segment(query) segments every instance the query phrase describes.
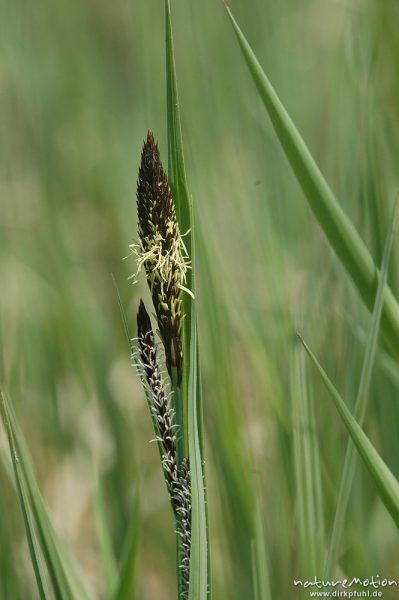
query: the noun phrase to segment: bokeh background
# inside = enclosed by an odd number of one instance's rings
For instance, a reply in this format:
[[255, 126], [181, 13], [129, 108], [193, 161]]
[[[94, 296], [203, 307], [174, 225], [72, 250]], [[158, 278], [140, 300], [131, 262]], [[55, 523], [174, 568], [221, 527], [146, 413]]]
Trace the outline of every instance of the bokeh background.
[[[148, 294], [143, 281], [134, 287], [128, 277], [136, 268], [127, 246], [136, 240], [135, 188], [142, 141], [149, 127], [156, 133], [163, 159], [167, 163], [164, 30], [164, 9], [162, 0], [71, 0], [67, 2], [2, 0], [0, 7], [0, 378], [10, 391], [32, 455], [40, 485], [54, 521], [99, 598], [105, 598], [101, 546], [95, 508], [99, 481], [103, 489], [115, 554], [118, 560], [132, 511], [138, 510], [137, 599], [170, 600], [176, 596], [173, 522], [146, 405], [138, 379], [131, 363], [112, 276], [116, 282], [133, 336], [138, 299]], [[326, 241], [291, 172], [249, 76], [220, 1], [173, 0], [172, 5], [184, 143], [189, 183], [196, 212], [199, 329], [204, 401], [213, 592], [215, 600], [253, 598], [251, 556], [254, 534], [262, 520], [268, 545], [270, 584], [273, 598], [298, 598], [292, 579], [320, 574], [334, 514], [347, 434], [318, 379], [295, 342], [295, 330], [300, 329], [348, 403], [354, 405], [369, 318], [352, 285]], [[399, 6], [396, 0], [251, 0], [231, 0], [231, 7], [252, 46], [344, 208], [364, 238], [376, 261], [380, 262], [390, 211], [399, 181]], [[358, 465], [337, 572], [360, 576], [398, 576], [398, 536], [362, 465]], [[6, 600], [33, 599], [37, 596], [19, 507], [7, 474], [0, 465], [0, 597]], [[365, 428], [395, 475], [399, 476], [398, 430], [399, 416], [398, 370], [381, 341]], [[312, 453], [314, 479], [303, 495], [304, 462], [301, 447]], [[303, 497], [312, 516], [311, 540], [300, 526]], [[390, 285], [398, 293], [397, 242], [391, 260]], [[394, 589], [383, 597], [399, 598]], [[7, 448], [3, 431], [0, 445]]]

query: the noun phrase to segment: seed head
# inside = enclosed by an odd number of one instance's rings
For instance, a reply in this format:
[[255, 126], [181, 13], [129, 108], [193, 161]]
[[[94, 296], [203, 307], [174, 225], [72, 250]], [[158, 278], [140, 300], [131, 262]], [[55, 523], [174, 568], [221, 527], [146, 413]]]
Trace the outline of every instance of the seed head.
[[191, 488], [189, 462], [187, 458], [183, 459], [179, 464], [177, 459], [176, 428], [174, 421], [174, 413], [170, 400], [170, 395], [167, 390], [162, 376], [162, 372], [150, 318], [141, 300], [139, 307], [137, 318], [138, 340], [137, 349], [134, 355], [134, 359], [143, 383], [153, 422], [156, 437], [160, 450], [162, 466], [167, 487], [176, 521], [177, 532], [181, 539], [182, 554], [179, 567], [182, 571], [183, 588], [181, 598], [186, 599], [188, 594], [191, 542]]
[[170, 401], [170, 397], [163, 379], [161, 366], [149, 316], [142, 301], [140, 303], [137, 317], [138, 333], [138, 348], [134, 356], [135, 362], [142, 380], [153, 421], [156, 439], [160, 447], [162, 461], [167, 487], [173, 503], [173, 483], [177, 467], [176, 456], [176, 427], [174, 423], [174, 412]]
[[186, 249], [178, 226], [174, 202], [166, 174], [161, 163], [159, 150], [152, 133], [149, 131], [143, 147], [137, 185], [137, 203], [139, 238], [140, 243], [131, 247], [137, 258], [138, 266], [136, 275], [144, 266], [157, 318], [159, 331], [165, 350], [167, 369], [172, 378], [172, 369], [176, 369], [178, 383], [180, 383], [182, 368], [182, 343], [181, 338], [182, 304], [181, 298], [182, 290], [188, 291], [185, 286], [187, 269], [190, 267]]
[[182, 462], [179, 468], [178, 490], [177, 499], [177, 509], [179, 516], [177, 523], [177, 532], [181, 539], [182, 552], [180, 566], [183, 577], [183, 589], [182, 598], [185, 600], [188, 596], [190, 573], [191, 539], [191, 489], [190, 474], [189, 459], [185, 458]]

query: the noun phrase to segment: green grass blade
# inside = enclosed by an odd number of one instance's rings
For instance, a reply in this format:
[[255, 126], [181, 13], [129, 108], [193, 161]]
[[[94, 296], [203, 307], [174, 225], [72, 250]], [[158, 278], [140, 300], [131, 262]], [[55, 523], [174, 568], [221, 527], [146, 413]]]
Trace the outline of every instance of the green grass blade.
[[259, 503], [258, 504], [256, 511], [255, 536], [252, 548], [252, 568], [254, 584], [255, 600], [272, 600], [270, 585], [269, 558], [268, 553], [266, 535], [262, 514]]
[[[390, 356], [387, 351], [380, 347], [379, 346], [376, 357], [376, 363], [381, 371], [392, 384], [399, 390], [399, 366], [395, 359]], [[367, 344], [369, 336], [362, 328], [357, 326], [353, 327], [355, 339], [361, 343], [364, 348]]]
[[99, 534], [99, 539], [101, 550], [101, 555], [103, 563], [103, 569], [105, 585], [106, 596], [111, 598], [112, 594], [116, 587], [117, 577], [117, 568], [112, 543], [112, 537], [109, 527], [105, 499], [101, 481], [98, 476], [98, 481], [95, 502], [95, 507], [97, 526]]
[[115, 600], [134, 600], [136, 597], [136, 571], [139, 547], [139, 531], [140, 515], [139, 504], [136, 500], [132, 514], [130, 523], [126, 535], [120, 573], [115, 593], [112, 597]]
[[377, 362], [381, 369], [396, 388], [399, 390], [399, 367], [396, 361], [389, 356], [384, 350], [380, 350], [377, 357]]
[[189, 445], [192, 503], [192, 541], [190, 566], [189, 600], [205, 600], [208, 596], [208, 553], [207, 530], [207, 519], [202, 461], [198, 428], [198, 409], [196, 400], [198, 387], [197, 377], [198, 377], [196, 356], [197, 352], [197, 338], [195, 317], [192, 322], [191, 344], [190, 353], [192, 357], [189, 382], [189, 418], [188, 422], [189, 428]]
[[[22, 598], [20, 586], [21, 578], [21, 572], [20, 565], [15, 552], [14, 543], [12, 532], [12, 526], [10, 522], [10, 515], [8, 511], [3, 510], [6, 505], [4, 501], [4, 496], [1, 497], [1, 509], [2, 513], [7, 513], [7, 518], [0, 519], [0, 598]], [[12, 471], [11, 458], [7, 451], [7, 459], [10, 464], [10, 468]], [[0, 455], [0, 460], [4, 465], [4, 458]]]
[[320, 549], [324, 543], [324, 526], [321, 491], [319, 455], [312, 404], [306, 381], [306, 373], [303, 354], [295, 348], [293, 359], [291, 393], [293, 399], [292, 416], [294, 447], [294, 463], [297, 499], [299, 534], [299, 555], [301, 563], [301, 573], [310, 577], [313, 573], [320, 572]]
[[38, 500], [38, 491], [32, 489], [31, 472], [30, 466], [27, 467], [27, 460], [26, 449], [21, 440], [21, 437], [16, 425], [16, 419], [12, 407], [11, 402], [7, 402], [7, 415], [13, 436], [16, 451], [26, 485], [27, 493], [32, 514], [33, 514], [41, 547], [48, 570], [54, 592], [57, 598], [66, 599], [68, 595], [67, 583], [63, 575], [57, 554], [54, 550], [48, 526], [43, 522], [42, 513]]
[[131, 353], [133, 350], [132, 336], [130, 334], [129, 328], [127, 320], [126, 314], [120, 294], [118, 286], [115, 278], [113, 274], [111, 274], [112, 279], [117, 297], [118, 306], [120, 313], [124, 330], [125, 336]]
[[[191, 548], [189, 596], [190, 600], [202, 600], [207, 597], [209, 590], [209, 570], [208, 527], [206, 497], [204, 482], [203, 443], [203, 434], [202, 413], [195, 306], [192, 297], [187, 293], [183, 293], [182, 309], [184, 314], [183, 329], [183, 376], [180, 391], [175, 387], [175, 399], [179, 400], [175, 407], [177, 419], [183, 439], [183, 447], [179, 454], [189, 455], [192, 499]], [[186, 286], [195, 295], [194, 267], [195, 263], [194, 248], [194, 231], [193, 214], [186, 176], [181, 130], [181, 125], [177, 86], [170, 7], [170, 0], [165, 0], [166, 34], [166, 66], [169, 179], [175, 202], [178, 221], [192, 266], [188, 271]]]
[[[260, 96], [267, 110], [274, 128], [288, 160], [313, 212], [334, 250], [349, 274], [368, 308], [372, 310], [377, 287], [377, 269], [369, 252], [355, 228], [342, 209], [313, 158], [301, 136], [275, 91], [228, 7], [225, 6], [244, 57]], [[384, 301], [381, 328], [395, 353], [399, 355], [399, 306], [390, 289], [386, 287]]]
[[5, 394], [1, 390], [1, 415], [7, 434], [18, 496], [24, 522], [29, 550], [38, 588], [39, 593], [41, 600], [46, 600], [51, 598], [48, 588], [46, 576], [41, 552], [36, 534], [34, 522], [25, 483], [23, 474], [21, 470], [20, 462], [15, 444], [13, 432], [11, 427]]
[[[389, 262], [392, 246], [396, 212], [396, 206], [387, 237], [384, 252], [378, 287], [372, 317], [372, 321], [363, 363], [361, 377], [354, 410], [354, 417], [361, 427], [365, 418], [368, 402], [370, 383], [376, 356], [378, 339], [383, 303], [384, 292], [387, 280]], [[336, 563], [343, 531], [350, 494], [355, 473], [357, 456], [353, 444], [349, 441], [345, 458], [331, 538], [324, 571], [324, 579], [329, 579]]]
[[62, 599], [78, 598], [82, 600], [89, 600], [92, 596], [76, 565], [69, 551], [60, 539], [52, 524], [46, 507], [37, 483], [26, 444], [18, 424], [11, 402], [7, 402], [7, 413], [20, 466], [25, 482], [29, 504], [35, 523], [40, 544], [56, 597]]
[[378, 493], [387, 509], [398, 527], [399, 527], [399, 483], [376, 450], [372, 443], [354, 418], [331, 381], [310, 349], [301, 337], [300, 338], [302, 343], [320, 375], [324, 384], [328, 391], [342, 420], [350, 435], [355, 446], [370, 474], [372, 478]]
[[[176, 208], [176, 212], [179, 225], [189, 257], [194, 265], [192, 235], [193, 237], [192, 216], [192, 210], [186, 175], [182, 140], [180, 114], [176, 76], [173, 39], [170, 6], [170, 0], [165, 0], [166, 56], [167, 113], [168, 135], [168, 170], [169, 182], [172, 190]], [[192, 297], [188, 294], [183, 292], [182, 307], [185, 318], [183, 322], [183, 350], [186, 354], [183, 358], [183, 372], [181, 388], [181, 393], [174, 385], [174, 396], [176, 416], [182, 434], [180, 454], [188, 454], [188, 430], [187, 411], [188, 383], [190, 367], [190, 357], [188, 352], [184, 350], [190, 348]], [[193, 269], [188, 269], [186, 285], [194, 294], [194, 282]]]
[[[165, 0], [166, 28], [166, 68], [167, 102], [168, 144], [168, 170], [169, 180], [174, 196], [178, 221], [182, 232], [184, 234], [191, 229], [192, 215], [190, 197], [188, 190], [186, 174], [182, 138], [180, 113], [175, 63], [173, 37], [171, 19], [170, 0]], [[189, 255], [191, 256], [191, 236], [188, 235], [185, 241]]]

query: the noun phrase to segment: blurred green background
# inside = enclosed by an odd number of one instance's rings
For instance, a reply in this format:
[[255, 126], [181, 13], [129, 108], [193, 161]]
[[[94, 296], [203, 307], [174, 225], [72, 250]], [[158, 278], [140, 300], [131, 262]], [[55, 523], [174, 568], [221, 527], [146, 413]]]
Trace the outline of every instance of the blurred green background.
[[[139, 505], [140, 548], [137, 569], [137, 599], [171, 600], [175, 595], [173, 520], [161, 471], [147, 406], [130, 358], [111, 274], [115, 277], [133, 336], [138, 298], [149, 294], [143, 282], [133, 287], [128, 277], [136, 268], [127, 246], [136, 240], [135, 189], [142, 142], [149, 127], [158, 139], [163, 160], [167, 164], [164, 31], [164, 9], [162, 0], [71, 0], [67, 2], [2, 0], [0, 7], [0, 359], [1, 379], [11, 392], [53, 520], [68, 543], [99, 598], [105, 598], [102, 561], [94, 507], [98, 480], [102, 482], [115, 553], [119, 559], [131, 512]], [[203, 378], [213, 598], [239, 600], [253, 597], [251, 555], [259, 523], [254, 516], [258, 504], [268, 546], [270, 583], [273, 598], [298, 598], [292, 579], [320, 574], [333, 519], [347, 435], [318, 379], [294, 341], [299, 327], [351, 407], [356, 393], [369, 317], [314, 219], [284, 157], [242, 59], [221, 3], [216, 0], [173, 0], [172, 5], [183, 131], [189, 183], [196, 212], [199, 331]], [[279, 0], [231, 0], [232, 10], [341, 203], [379, 263], [399, 175], [399, 5], [396, 0]], [[398, 535], [364, 468], [359, 463], [341, 550], [339, 574], [398, 576]], [[37, 598], [18, 503], [4, 469], [0, 467], [0, 598], [12, 600]], [[399, 402], [397, 367], [387, 358], [382, 341], [365, 429], [397, 478], [399, 474], [398, 432]], [[301, 482], [306, 473], [299, 447], [308, 447], [315, 459], [313, 481], [303, 497]], [[398, 293], [399, 276], [396, 241], [391, 262], [390, 285]], [[302, 501], [315, 517], [308, 534], [301, 529]], [[399, 598], [395, 589], [383, 597]]]

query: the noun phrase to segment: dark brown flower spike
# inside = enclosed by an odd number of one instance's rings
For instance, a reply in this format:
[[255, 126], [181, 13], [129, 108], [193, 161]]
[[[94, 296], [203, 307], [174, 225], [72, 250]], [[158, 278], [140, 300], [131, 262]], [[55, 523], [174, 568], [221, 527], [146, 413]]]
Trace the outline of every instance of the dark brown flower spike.
[[179, 384], [181, 380], [182, 368], [182, 347], [181, 334], [182, 312], [182, 290], [189, 292], [185, 286], [187, 269], [190, 267], [187, 254], [177, 220], [174, 202], [166, 174], [161, 163], [159, 150], [152, 133], [149, 131], [142, 152], [137, 187], [137, 208], [140, 244], [130, 246], [137, 258], [138, 266], [134, 278], [144, 266], [157, 318], [159, 331], [165, 350], [166, 364], [170, 377]]

